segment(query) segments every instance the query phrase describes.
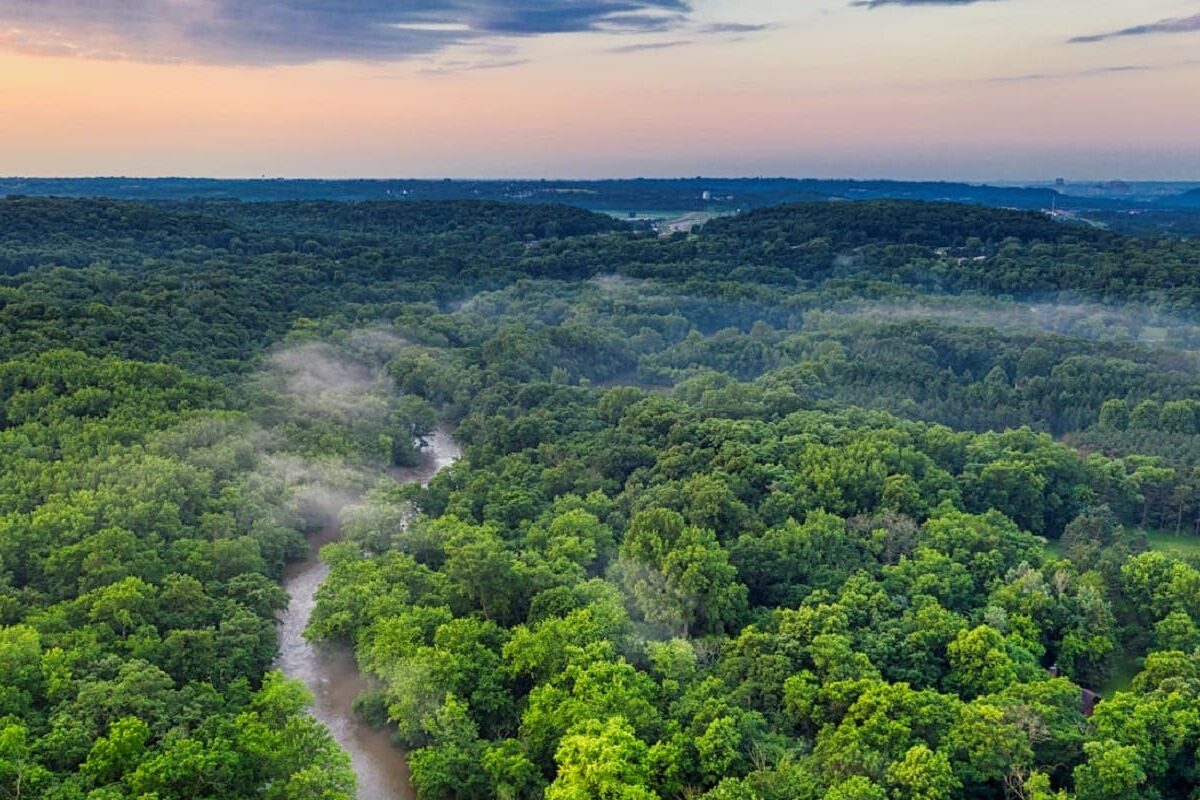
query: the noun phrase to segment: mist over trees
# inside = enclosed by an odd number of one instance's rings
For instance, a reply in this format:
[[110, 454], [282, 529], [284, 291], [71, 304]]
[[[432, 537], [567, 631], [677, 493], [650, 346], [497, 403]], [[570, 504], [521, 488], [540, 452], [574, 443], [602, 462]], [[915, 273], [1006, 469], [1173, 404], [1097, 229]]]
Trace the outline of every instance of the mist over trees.
[[[308, 635], [350, 648], [378, 686], [355, 704], [409, 751], [413, 781], [422, 798], [779, 798], [1160, 798], [1189, 796], [1200, 763], [1200, 372], [1200, 243], [1125, 237], [1023, 213], [953, 205], [886, 202], [787, 205], [715, 222], [665, 237], [577, 209], [485, 203], [147, 203], [17, 198], [0, 202], [0, 798], [352, 798], [355, 780], [345, 753], [305, 711], [305, 691], [275, 671], [275, 616], [287, 601], [276, 581], [315, 527], [342, 514], [346, 538], [321, 551], [330, 568]], [[378, 479], [390, 468], [411, 464], [439, 420], [453, 424], [466, 455], [423, 488]]]

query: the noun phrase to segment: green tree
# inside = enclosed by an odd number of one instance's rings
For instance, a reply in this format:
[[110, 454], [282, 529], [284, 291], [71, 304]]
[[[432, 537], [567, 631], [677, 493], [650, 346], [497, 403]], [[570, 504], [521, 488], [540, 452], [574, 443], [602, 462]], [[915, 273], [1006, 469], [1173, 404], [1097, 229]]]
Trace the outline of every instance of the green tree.
[[1131, 417], [1128, 405], [1124, 399], [1111, 399], [1104, 402], [1100, 409], [1099, 426], [1105, 430], [1116, 431], [1125, 431], [1130, 425]]
[[1147, 776], [1140, 764], [1137, 749], [1131, 746], [1122, 746], [1112, 741], [1095, 741], [1086, 743], [1084, 749], [1088, 760], [1076, 768], [1074, 774], [1076, 797], [1080, 800], [1106, 800], [1117, 797], [1135, 799], [1149, 796], [1144, 791]]
[[712, 531], [688, 526], [678, 513], [662, 510], [641, 512], [631, 523], [621, 548], [621, 554], [625, 561], [622, 570], [624, 581], [637, 606], [647, 621], [665, 625], [674, 633], [687, 637], [693, 631], [704, 634], [721, 632], [735, 628], [746, 611], [747, 592], [745, 587], [736, 581], [736, 572]]
[[891, 790], [891, 796], [897, 800], [949, 800], [961, 786], [952, 770], [949, 759], [942, 753], [936, 753], [924, 745], [916, 745], [908, 750], [903, 760], [893, 764], [888, 768], [885, 780]]
[[1002, 690], [1017, 678], [1017, 670], [1007, 650], [1003, 636], [991, 627], [983, 625], [968, 631], [963, 631], [947, 647], [950, 671], [946, 678], [946, 687], [965, 697], [969, 698]]
[[648, 786], [649, 775], [646, 765], [648, 746], [636, 737], [630, 725], [619, 717], [612, 717], [604, 721], [592, 720], [575, 729], [563, 739], [556, 754], [557, 776], [545, 793], [546, 800], [651, 800], [657, 796]]

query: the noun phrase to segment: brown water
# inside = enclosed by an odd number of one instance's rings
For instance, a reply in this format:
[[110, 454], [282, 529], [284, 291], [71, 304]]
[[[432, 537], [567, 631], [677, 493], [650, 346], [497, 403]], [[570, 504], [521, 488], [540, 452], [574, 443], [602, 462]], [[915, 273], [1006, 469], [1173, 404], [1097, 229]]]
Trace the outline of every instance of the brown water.
[[[416, 794], [411, 784], [404, 753], [392, 745], [389, 730], [376, 731], [356, 718], [351, 709], [352, 702], [360, 693], [372, 687], [370, 681], [359, 672], [352, 651], [346, 646], [313, 645], [302, 636], [315, 606], [316, 591], [328, 576], [329, 568], [317, 556], [320, 547], [341, 537], [340, 525], [332, 525], [310, 538], [310, 554], [305, 560], [288, 565], [281, 582], [291, 599], [280, 620], [280, 653], [275, 666], [289, 676], [303, 682], [316, 697], [309, 712], [326, 725], [337, 742], [349, 753], [357, 779], [359, 800], [415, 800]], [[390, 474], [399, 482], [425, 484], [436, 472], [454, 462], [461, 454], [446, 428], [441, 428], [431, 437], [419, 467], [393, 470]]]

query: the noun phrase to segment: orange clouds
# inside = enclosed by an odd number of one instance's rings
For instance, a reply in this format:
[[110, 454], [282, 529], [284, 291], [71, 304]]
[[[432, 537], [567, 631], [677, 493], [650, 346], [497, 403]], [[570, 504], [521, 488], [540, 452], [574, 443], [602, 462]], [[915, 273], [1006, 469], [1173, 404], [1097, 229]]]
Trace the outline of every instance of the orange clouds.
[[[762, 174], [1020, 179], [1048, 174], [1189, 178], [1200, 174], [1200, 105], [1188, 101], [1200, 76], [1184, 35], [1149, 51], [1130, 40], [1086, 47], [1064, 45], [1076, 0], [1065, 0], [1042, 12], [1043, 33], [1013, 11], [1046, 4], [1014, 0], [952, 9], [900, 9], [796, 14], [747, 39], [734, 31], [671, 47], [612, 53], [612, 47], [671, 40], [654, 34], [615, 39], [594, 34], [526, 39], [518, 46], [491, 41], [408, 64], [334, 63], [259, 68], [156, 64], [0, 53], [0, 174], [178, 174], [228, 176], [546, 176]], [[1169, 17], [1171, 0], [1145, 0], [1152, 8], [1112, 10], [1090, 24], [1116, 30], [1147, 14]], [[697, 19], [696, 31], [731, 17], [725, 8], [715, 8], [711, 20]]]

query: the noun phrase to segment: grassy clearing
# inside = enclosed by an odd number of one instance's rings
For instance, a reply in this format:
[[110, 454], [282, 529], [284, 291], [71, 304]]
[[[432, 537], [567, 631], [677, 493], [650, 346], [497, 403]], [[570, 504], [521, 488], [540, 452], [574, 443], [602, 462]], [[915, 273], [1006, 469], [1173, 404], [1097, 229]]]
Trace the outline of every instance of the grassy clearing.
[[693, 226], [702, 225], [716, 218], [730, 215], [730, 212], [720, 211], [653, 211], [607, 210], [600, 212], [624, 221], [635, 221], [656, 223], [660, 229], [666, 233], [679, 232], [689, 233]]
[[[1200, 557], [1200, 537], [1189, 533], [1176, 533], [1172, 531], [1160, 530], [1149, 530], [1144, 532], [1151, 550], [1162, 552], [1168, 555], [1181, 558], [1192, 556]], [[1046, 541], [1044, 545], [1047, 556], [1055, 558], [1063, 558], [1063, 546], [1061, 540], [1051, 539]]]
[[670, 211], [654, 210], [647, 211], [628, 209], [615, 209], [613, 210], [605, 210], [597, 212], [606, 215], [625, 220], [629, 219], [650, 220], [665, 220], [678, 218], [691, 212], [679, 210]]
[[1155, 530], [1146, 532], [1147, 539], [1152, 550], [1159, 551], [1177, 557], [1200, 556], [1200, 537], [1190, 534], [1178, 534], [1168, 531]]
[[1113, 673], [1105, 683], [1096, 690], [1104, 697], [1110, 697], [1114, 692], [1130, 690], [1134, 677], [1141, 671], [1140, 659], [1133, 654], [1124, 654], [1118, 657]]
[[[1178, 534], [1172, 531], [1158, 530], [1144, 531], [1151, 550], [1162, 552], [1170, 556], [1181, 558], [1192, 556], [1200, 557], [1200, 536], [1187, 533]], [[1129, 690], [1136, 675], [1140, 672], [1142, 667], [1141, 660], [1136, 654], [1122, 654], [1117, 658], [1112, 675], [1100, 687], [1094, 687], [1103, 697], [1108, 697], [1117, 692]], [[1061, 558], [1064, 552], [1061, 540], [1048, 540], [1045, 544], [1046, 556], [1052, 558]]]
[[1061, 540], [1057, 539], [1046, 539], [1044, 546], [1047, 556], [1053, 558], [1063, 558], [1063, 546]]

